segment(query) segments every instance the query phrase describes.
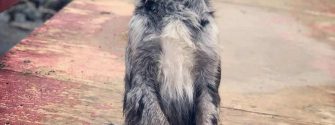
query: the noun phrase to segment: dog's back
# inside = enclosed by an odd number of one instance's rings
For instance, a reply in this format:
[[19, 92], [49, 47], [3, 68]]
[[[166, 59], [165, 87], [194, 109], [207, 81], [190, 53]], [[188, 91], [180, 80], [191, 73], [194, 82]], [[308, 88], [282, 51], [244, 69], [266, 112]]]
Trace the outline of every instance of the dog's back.
[[126, 89], [124, 103], [124, 110], [126, 118], [126, 124], [163, 124], [180, 125], [203, 124], [217, 124], [218, 120], [218, 106], [220, 101], [217, 90], [220, 80], [220, 69], [219, 65], [220, 61], [216, 51], [217, 33], [211, 9], [207, 0], [140, 0], [136, 5], [135, 13], [130, 24], [129, 41], [126, 56]]

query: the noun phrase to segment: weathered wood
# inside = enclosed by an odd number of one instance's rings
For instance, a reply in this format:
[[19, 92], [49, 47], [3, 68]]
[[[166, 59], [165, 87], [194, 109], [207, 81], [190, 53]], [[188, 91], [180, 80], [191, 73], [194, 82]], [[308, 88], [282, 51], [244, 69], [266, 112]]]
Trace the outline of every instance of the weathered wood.
[[123, 69], [124, 71], [123, 60], [124, 47], [127, 40], [127, 25], [132, 12], [132, 4], [120, 1], [106, 0], [93, 1], [81, 0], [75, 0], [68, 5], [44, 25], [33, 32], [30, 36], [23, 40], [0, 59], [1, 64], [0, 75], [0, 124], [7, 123], [17, 125], [22, 124], [26, 125], [51, 124], [90, 124], [103, 125], [111, 122], [121, 124], [122, 120]]

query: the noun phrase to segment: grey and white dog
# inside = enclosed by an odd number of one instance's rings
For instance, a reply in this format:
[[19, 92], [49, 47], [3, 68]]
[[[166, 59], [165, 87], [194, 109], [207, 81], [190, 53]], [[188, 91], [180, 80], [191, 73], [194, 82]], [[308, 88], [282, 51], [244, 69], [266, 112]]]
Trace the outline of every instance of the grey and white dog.
[[210, 5], [209, 0], [137, 0], [135, 11], [130, 23], [129, 40], [126, 52], [126, 64], [125, 87], [124, 106], [125, 124], [130, 125], [213, 125], [218, 124], [218, 120], [220, 99], [218, 92], [221, 77], [220, 60], [218, 53], [217, 32], [218, 32], [213, 15], [213, 9]]

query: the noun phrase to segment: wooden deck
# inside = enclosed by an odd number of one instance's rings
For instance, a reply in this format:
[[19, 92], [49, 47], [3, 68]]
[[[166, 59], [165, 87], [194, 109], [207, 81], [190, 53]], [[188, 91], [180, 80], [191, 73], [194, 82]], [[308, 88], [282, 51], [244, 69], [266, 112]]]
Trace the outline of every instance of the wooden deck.
[[[326, 11], [312, 8], [314, 13], [303, 11], [307, 5], [301, 3], [298, 9], [295, 4], [290, 4], [284, 8], [278, 3], [271, 3], [275, 0], [258, 0], [254, 3], [241, 0], [214, 0], [214, 5], [217, 9], [216, 15], [220, 30], [220, 36], [222, 49], [223, 79], [220, 88], [221, 102], [221, 123], [227, 125], [335, 125], [335, 51], [334, 46], [335, 23], [332, 16], [334, 11]], [[23, 40], [6, 54], [0, 58], [0, 124], [23, 125], [55, 125], [79, 124], [88, 125], [97, 125], [113, 123], [118, 125], [122, 125], [122, 107], [124, 63], [124, 50], [127, 39], [127, 25], [131, 17], [133, 6], [131, 2], [120, 0], [97, 0], [93, 1], [81, 0], [75, 0], [43, 26], [34, 31], [30, 36]], [[293, 0], [298, 4], [299, 0]], [[320, 15], [312, 15], [318, 12]]]

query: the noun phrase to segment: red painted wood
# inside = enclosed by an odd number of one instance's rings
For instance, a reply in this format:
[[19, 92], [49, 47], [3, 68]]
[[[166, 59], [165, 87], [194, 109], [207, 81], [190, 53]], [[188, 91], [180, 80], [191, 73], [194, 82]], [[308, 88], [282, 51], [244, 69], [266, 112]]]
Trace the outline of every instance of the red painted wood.
[[17, 3], [19, 1], [17, 0], [0, 0], [0, 12], [1, 12], [9, 8], [13, 5]]
[[106, 124], [110, 122], [118, 124], [122, 124], [122, 103], [124, 64], [123, 60], [127, 38], [127, 25], [131, 17], [133, 4], [117, 0], [101, 0], [97, 1], [79, 0], [75, 0], [68, 5], [42, 26], [37, 29], [13, 48], [4, 56], [0, 55], [0, 125], [10, 124], [11, 125], [33, 125], [56, 124], [65, 125], [69, 124], [92, 125]]

